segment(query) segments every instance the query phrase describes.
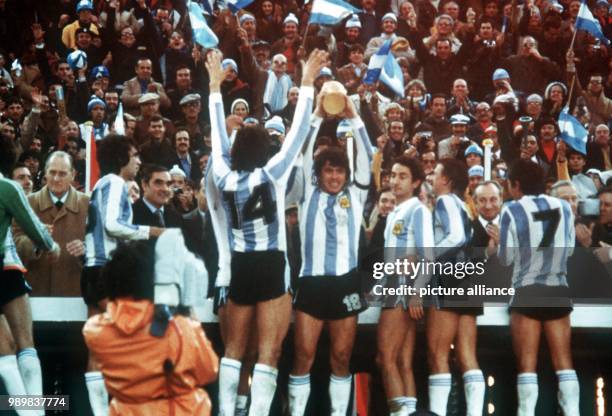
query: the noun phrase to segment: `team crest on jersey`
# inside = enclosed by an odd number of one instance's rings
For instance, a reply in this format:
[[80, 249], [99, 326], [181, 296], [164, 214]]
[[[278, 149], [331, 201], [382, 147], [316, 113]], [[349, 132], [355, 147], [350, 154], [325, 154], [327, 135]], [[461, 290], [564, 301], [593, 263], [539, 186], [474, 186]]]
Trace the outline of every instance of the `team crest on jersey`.
[[395, 222], [393, 226], [392, 233], [397, 236], [401, 234], [403, 229], [404, 223], [404, 221], [403, 220], [399, 220]]
[[341, 208], [346, 209], [350, 207], [350, 203], [349, 198], [345, 195], [343, 195], [343, 196], [339, 198], [339, 204]]

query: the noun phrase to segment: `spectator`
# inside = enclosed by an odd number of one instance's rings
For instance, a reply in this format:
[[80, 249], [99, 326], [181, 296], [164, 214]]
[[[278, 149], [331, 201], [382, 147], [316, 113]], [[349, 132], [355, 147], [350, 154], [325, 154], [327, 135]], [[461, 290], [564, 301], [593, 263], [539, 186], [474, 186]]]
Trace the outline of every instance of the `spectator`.
[[224, 98], [224, 102], [229, 106], [225, 109], [226, 113], [230, 112], [230, 106], [236, 99], [241, 98], [248, 102], [251, 98], [251, 89], [248, 83], [246, 83], [238, 77], [238, 67], [235, 61], [229, 58], [223, 60], [222, 65], [225, 71], [226, 76], [222, 86], [222, 94]]
[[594, 168], [602, 171], [611, 170], [612, 168], [612, 151], [610, 147], [610, 129], [604, 124], [598, 124], [595, 129], [595, 136], [593, 141], [587, 143], [587, 162], [586, 167], [589, 169]]
[[168, 137], [163, 118], [158, 115], [154, 115], [149, 120], [148, 140], [140, 147], [140, 156], [143, 163], [148, 164], [154, 164], [163, 166], [168, 169], [172, 166], [172, 162], [176, 156], [172, 145]]
[[433, 94], [429, 106], [429, 115], [424, 119], [422, 123], [416, 126], [416, 131], [427, 131], [431, 132], [433, 138], [436, 143], [440, 142], [444, 138], [448, 136], [451, 132], [451, 125], [449, 121], [446, 117], [447, 108], [446, 97], [444, 94]]
[[364, 48], [359, 44], [355, 44], [350, 47], [349, 52], [349, 63], [338, 69], [338, 80], [344, 85], [347, 90], [348, 94], [355, 94], [359, 85], [360, 85], [367, 71], [367, 66], [364, 62]]
[[452, 132], [451, 136], [440, 141], [438, 145], [438, 159], [453, 158], [457, 158], [461, 160], [465, 160], [465, 151], [471, 143], [469, 139], [465, 135], [467, 131], [467, 125], [469, 121], [468, 117], [461, 114], [453, 115], [450, 120]]
[[[344, 35], [342, 41], [338, 43], [335, 57], [334, 58], [334, 65], [336, 68], [340, 68], [350, 63], [350, 51], [353, 46], [360, 44], [359, 41], [361, 30], [361, 23], [357, 15], [353, 15], [346, 21], [345, 26]], [[365, 51], [362, 44], [362, 51]]]
[[[286, 72], [288, 75], [293, 76], [295, 72], [298, 61], [298, 49], [302, 40], [298, 32], [298, 27], [299, 23], [297, 18], [293, 13], [289, 13], [285, 18], [283, 22], [283, 37], [274, 42], [271, 47], [271, 53], [274, 55], [282, 54], [285, 58], [286, 67], [283, 72]], [[278, 72], [274, 67], [274, 60], [276, 56], [273, 60], [273, 71]], [[286, 91], [284, 95], [286, 96]]]
[[203, 140], [203, 129], [200, 120], [200, 116], [202, 107], [201, 95], [197, 94], [188, 94], [183, 97], [179, 103], [182, 115], [181, 119], [177, 120], [177, 129], [184, 129], [189, 133], [191, 149], [198, 152], [206, 146]]
[[79, 28], [85, 28], [92, 32], [99, 34], [98, 30], [92, 19], [93, 5], [89, 0], [79, 0], [76, 7], [76, 12], [78, 16], [77, 20], [65, 26], [62, 31], [62, 42], [67, 49], [75, 49], [77, 38], [76, 33]]
[[71, 156], [64, 152], [58, 151], [51, 154], [46, 162], [45, 171], [46, 185], [40, 190], [28, 196], [28, 201], [32, 209], [43, 223], [52, 225], [52, 235], [62, 249], [58, 261], [52, 261], [46, 256], [41, 256], [32, 242], [19, 228], [15, 232], [15, 241], [20, 257], [28, 269], [27, 277], [33, 289], [32, 294], [36, 296], [80, 296], [80, 278], [82, 267], [81, 257], [84, 253], [84, 246], [85, 226], [89, 203], [89, 197], [72, 187], [75, 172], [73, 166]]
[[473, 117], [475, 110], [475, 104], [469, 97], [470, 91], [467, 82], [463, 79], [459, 78], [453, 81], [451, 92], [451, 98], [447, 106], [448, 106], [447, 115], [450, 116], [460, 113], [469, 117]]
[[147, 93], [154, 93], [159, 96], [160, 106], [163, 108], [169, 108], [171, 104], [170, 100], [166, 94], [164, 88], [160, 83], [156, 82], [152, 79], [152, 63], [150, 59], [142, 58], [138, 60], [135, 68], [136, 76], [126, 81], [123, 86], [123, 91], [121, 95], [121, 100], [125, 106], [125, 110], [133, 114], [138, 114], [139, 110], [138, 106], [140, 98]]
[[172, 164], [177, 165], [185, 174], [189, 178], [195, 183], [198, 183], [202, 176], [202, 173], [199, 168], [197, 161], [197, 157], [191, 149], [189, 132], [183, 128], [178, 128], [174, 135], [174, 145], [176, 157]]
[[288, 98], [288, 93], [293, 84], [287, 72], [287, 58], [282, 54], [277, 54], [273, 56], [272, 63], [272, 70], [268, 71], [268, 77], [263, 96], [263, 101], [264, 105], [270, 113], [282, 110], [287, 104]]
[[518, 53], [507, 58], [502, 61], [501, 66], [508, 70], [513, 80], [514, 86], [521, 91], [527, 94], [535, 93], [542, 94], [547, 84], [552, 80], [558, 80], [560, 77], [560, 70], [559, 66], [548, 58], [544, 57], [539, 53], [537, 41], [532, 36], [526, 36], [522, 41]]
[[[149, 132], [149, 125], [152, 118], [159, 115], [159, 109], [160, 97], [155, 93], [146, 93], [139, 98], [138, 102], [140, 109], [140, 114], [136, 120], [136, 125], [134, 133], [135, 141], [137, 145], [142, 145], [146, 139]], [[172, 134], [174, 130], [174, 127], [171, 121], [165, 118], [162, 118], [163, 123], [167, 133]]]
[[414, 60], [414, 51], [409, 48], [408, 40], [403, 37], [399, 36], [395, 33], [397, 28], [397, 18], [395, 14], [391, 13], [386, 13], [382, 19], [382, 28], [383, 32], [377, 37], [372, 38], [368, 43], [364, 54], [366, 59], [368, 59], [379, 50], [382, 45], [389, 39], [391, 39], [393, 43], [392, 53], [397, 58], [404, 57]]

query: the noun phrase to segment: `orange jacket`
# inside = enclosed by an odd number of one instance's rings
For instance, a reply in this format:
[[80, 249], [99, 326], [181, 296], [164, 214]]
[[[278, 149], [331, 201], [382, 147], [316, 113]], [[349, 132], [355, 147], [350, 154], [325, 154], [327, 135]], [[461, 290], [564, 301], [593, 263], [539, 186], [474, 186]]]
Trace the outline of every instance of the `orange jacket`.
[[[164, 337], [157, 338], [150, 335], [149, 330], [153, 315], [154, 307], [150, 301], [135, 301], [131, 299], [119, 299], [108, 303], [107, 312], [91, 317], [84, 326], [83, 332], [87, 346], [100, 364], [107, 389], [112, 397], [110, 415], [133, 416], [149, 415], [172, 416], [210, 415], [211, 404], [206, 392], [198, 387], [213, 381], [218, 373], [218, 359], [199, 322], [183, 316], [177, 316], [170, 323]], [[173, 367], [167, 374], [164, 368]]]

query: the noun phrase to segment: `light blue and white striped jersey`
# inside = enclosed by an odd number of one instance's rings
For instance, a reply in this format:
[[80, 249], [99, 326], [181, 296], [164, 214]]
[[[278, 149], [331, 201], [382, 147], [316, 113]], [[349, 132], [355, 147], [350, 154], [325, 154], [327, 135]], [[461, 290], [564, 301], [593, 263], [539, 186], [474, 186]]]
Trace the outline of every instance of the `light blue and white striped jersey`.
[[434, 210], [434, 230], [436, 253], [436, 258], [452, 258], [457, 255], [461, 255], [461, 251], [467, 247], [471, 239], [472, 231], [470, 219], [464, 202], [458, 196], [453, 193], [438, 196]]
[[229, 141], [226, 137], [225, 119], [221, 94], [215, 92], [209, 96], [211, 123], [212, 154], [214, 179], [218, 187], [223, 193], [223, 203], [232, 228], [230, 243], [233, 251], [246, 252], [275, 250], [286, 251], [286, 234], [284, 222], [285, 208], [285, 197], [288, 180], [293, 166], [308, 132], [314, 92], [312, 87], [302, 86], [300, 90], [300, 94], [291, 128], [279, 152], [271, 158], [263, 168], [258, 168], [251, 172], [231, 171], [230, 150]]
[[144, 240], [149, 238], [149, 226], [132, 225], [132, 210], [127, 187], [125, 181], [119, 176], [115, 174], [107, 174], [99, 180], [94, 187], [90, 200], [85, 239], [86, 253], [85, 267], [102, 266], [108, 261], [110, 254], [117, 246], [118, 240]]
[[310, 140], [304, 156], [303, 170], [305, 179], [304, 184], [304, 195], [301, 201], [299, 211], [299, 226], [300, 230], [302, 262], [300, 277], [329, 275], [334, 276], [341, 276], [357, 268], [360, 231], [363, 215], [364, 204], [367, 198], [371, 174], [370, 168], [372, 153], [368, 135], [362, 121], [358, 116], [350, 121], [354, 132], [355, 148], [358, 156], [355, 164], [354, 181], [349, 183], [339, 194], [333, 195], [324, 192], [315, 184], [313, 176], [313, 151], [315, 139], [323, 119], [313, 115], [313, 122], [308, 135]]
[[514, 264], [512, 283], [515, 288], [536, 284], [551, 286], [567, 286], [566, 274], [567, 268], [567, 259], [573, 252], [575, 241], [574, 217], [570, 207], [566, 201], [545, 195], [537, 196], [524, 196], [519, 200], [508, 203], [502, 207], [500, 225], [500, 241], [498, 251], [500, 261], [505, 265]]
[[205, 193], [209, 211], [218, 249], [218, 265], [219, 269], [215, 281], [215, 287], [229, 286], [231, 278], [231, 260], [229, 228], [229, 223], [227, 218], [225, 209], [222, 204], [222, 194], [215, 182], [212, 170], [213, 159], [209, 159], [205, 172]]
[[22, 262], [17, 252], [16, 247], [14, 242], [11, 228], [8, 228], [7, 235], [5, 241], [4, 247], [5, 251], [4, 250], [3, 266], [4, 270], [18, 270], [25, 274], [27, 271]]
[[412, 197], [396, 206], [394, 210], [388, 215], [384, 233], [385, 245], [385, 249], [393, 248], [406, 249], [402, 251], [404, 257], [411, 255], [418, 255], [421, 259], [431, 254], [426, 252], [426, 248], [433, 248], [435, 244], [432, 217], [431, 213], [423, 203], [416, 197]]

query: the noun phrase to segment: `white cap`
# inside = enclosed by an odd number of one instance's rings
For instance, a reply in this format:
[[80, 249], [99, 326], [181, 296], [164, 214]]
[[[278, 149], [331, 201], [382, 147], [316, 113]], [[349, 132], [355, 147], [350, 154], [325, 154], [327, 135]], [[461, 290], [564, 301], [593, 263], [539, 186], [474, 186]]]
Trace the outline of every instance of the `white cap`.
[[345, 24], [345, 27], [346, 29], [351, 28], [357, 28], [361, 29], [362, 27], [361, 23], [357, 15], [353, 14], [350, 19], [347, 20]]
[[283, 22], [283, 26], [284, 25], [288, 23], [294, 23], [299, 26], [299, 22], [297, 18], [293, 13], [289, 13], [285, 18]]

